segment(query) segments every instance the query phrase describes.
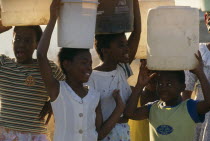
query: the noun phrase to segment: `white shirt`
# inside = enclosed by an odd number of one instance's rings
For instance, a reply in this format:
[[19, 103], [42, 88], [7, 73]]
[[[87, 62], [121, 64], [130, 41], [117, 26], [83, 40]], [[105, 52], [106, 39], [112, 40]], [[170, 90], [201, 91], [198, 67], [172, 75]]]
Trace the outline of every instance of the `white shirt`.
[[[195, 99], [199, 100], [203, 100], [204, 99], [203, 96], [201, 86], [199, 81], [198, 80], [197, 76], [192, 73], [188, 71], [185, 71], [185, 78], [186, 88], [185, 90], [193, 91], [196, 85], [197, 94], [197, 98]], [[201, 43], [199, 47], [199, 52], [200, 50], [202, 58], [204, 65], [204, 72], [209, 82], [210, 82], [210, 52], [205, 43]]]
[[54, 102], [51, 102], [52, 108], [54, 113], [55, 121], [55, 128], [54, 141], [97, 141], [98, 133], [97, 135], [95, 124], [96, 114], [95, 110], [98, 105], [100, 97], [100, 94], [93, 89], [90, 88], [88, 93], [85, 97], [81, 99], [71, 88], [65, 81], [60, 81], [60, 90], [59, 94], [57, 98]]
[[131, 93], [131, 89], [127, 81], [128, 77], [131, 76], [132, 72], [129, 65], [127, 64], [119, 64], [117, 67], [117, 69], [112, 71], [108, 72], [93, 70], [93, 71], [87, 84], [88, 85], [98, 91], [101, 95], [101, 107], [104, 121], [108, 119], [114, 110], [116, 106], [116, 104], [113, 97], [112, 98], [112, 93], [115, 89], [119, 89], [120, 90], [120, 94], [123, 101], [126, 105], [126, 103]]

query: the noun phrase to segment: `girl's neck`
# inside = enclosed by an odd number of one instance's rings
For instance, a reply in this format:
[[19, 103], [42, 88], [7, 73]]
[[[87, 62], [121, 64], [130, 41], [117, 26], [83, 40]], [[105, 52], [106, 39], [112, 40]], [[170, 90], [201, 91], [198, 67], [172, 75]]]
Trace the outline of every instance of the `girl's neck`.
[[95, 70], [104, 71], [111, 71], [116, 70], [117, 66], [118, 63], [116, 63], [113, 61], [104, 61], [101, 65], [95, 68]]
[[182, 99], [180, 95], [176, 100], [172, 100], [167, 102], [164, 102], [164, 106], [169, 106], [173, 107], [181, 103], [182, 101]]
[[30, 59], [29, 59], [25, 61], [23, 61], [21, 62], [16, 59], [16, 62], [19, 64], [25, 65], [32, 64], [34, 63], [34, 59], [32, 58]]
[[82, 98], [86, 96], [88, 92], [88, 89], [83, 86], [83, 83], [73, 80], [71, 80], [71, 79], [67, 77], [66, 82], [72, 89], [80, 98]]

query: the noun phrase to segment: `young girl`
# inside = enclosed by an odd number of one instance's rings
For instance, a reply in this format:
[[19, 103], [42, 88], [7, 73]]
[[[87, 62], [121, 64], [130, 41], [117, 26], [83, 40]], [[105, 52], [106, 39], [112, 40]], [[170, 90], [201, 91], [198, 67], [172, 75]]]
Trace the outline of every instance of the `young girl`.
[[195, 101], [191, 99], [182, 102], [181, 94], [185, 88], [185, 76], [184, 71], [163, 71], [158, 73], [158, 81], [157, 92], [160, 98], [160, 100], [148, 105], [143, 106], [137, 109], [137, 104], [139, 96], [143, 89], [148, 83], [154, 75], [148, 76], [148, 72], [146, 68], [146, 64], [145, 63], [141, 65], [138, 81], [129, 99], [125, 112], [126, 116], [132, 119], [137, 120], [149, 119], [150, 133], [150, 141], [192, 141], [194, 136], [194, 132], [196, 125], [196, 123], [203, 122], [205, 118], [205, 114], [210, 110], [210, 94], [209, 96], [210, 85], [204, 73], [202, 60], [200, 52], [199, 52], [197, 57], [199, 64], [193, 71], [197, 76], [200, 80], [204, 97], [204, 101]]
[[[131, 34], [129, 40], [126, 39], [125, 33], [116, 34], [100, 35], [95, 35], [96, 43], [95, 45], [97, 53], [102, 61], [102, 63], [94, 69], [89, 81], [88, 85], [93, 87], [101, 93], [101, 105], [103, 117], [104, 121], [110, 116], [116, 106], [114, 100], [111, 95], [114, 89], [120, 89], [120, 94], [125, 105], [127, 100], [131, 93], [131, 89], [126, 80], [131, 76], [132, 73], [129, 65], [133, 60], [135, 56], [139, 42], [140, 38], [141, 26], [139, 6], [138, 0], [134, 0], [134, 30]], [[129, 141], [130, 139], [128, 121], [122, 114], [121, 118], [113, 129], [107, 137], [102, 141]]]
[[60, 0], [53, 0], [51, 7], [51, 11], [50, 20], [42, 37], [40, 43], [38, 47], [37, 55], [40, 67], [41, 74], [45, 83], [48, 92], [51, 99], [51, 102], [55, 118], [55, 130], [54, 141], [65, 141], [69, 140], [74, 141], [96, 141], [103, 138], [113, 127], [118, 120], [124, 109], [124, 105], [119, 94], [118, 90], [113, 91], [113, 97], [117, 105], [114, 111], [111, 115], [109, 119], [102, 125], [102, 121], [103, 121], [99, 102], [100, 94], [96, 91], [90, 87], [84, 87], [83, 83], [87, 82], [92, 71], [92, 62], [91, 55], [88, 49], [74, 49], [62, 48], [59, 53], [59, 62], [62, 69], [66, 76], [66, 81], [58, 81], [53, 77], [51, 69], [47, 57], [47, 53], [49, 46], [51, 36], [57, 19]]
[[[44, 118], [47, 113], [49, 108], [48, 103], [49, 97], [45, 88], [44, 83], [42, 79], [39, 67], [37, 60], [33, 58], [34, 51], [36, 50], [42, 35], [42, 30], [40, 26], [15, 26], [13, 32], [13, 39], [12, 44], [13, 52], [16, 58], [10, 58], [5, 55], [1, 54], [0, 57], [0, 90], [1, 88], [0, 97], [0, 141], [35, 141], [39, 140], [44, 141], [50, 141], [47, 128]], [[52, 69], [54, 75], [57, 80], [64, 80], [64, 75], [56, 64], [50, 61], [50, 65]], [[4, 32], [10, 29], [12, 27], [3, 27], [0, 18], [0, 33]], [[8, 38], [2, 35], [3, 38]], [[1, 14], [1, 8], [0, 11]]]

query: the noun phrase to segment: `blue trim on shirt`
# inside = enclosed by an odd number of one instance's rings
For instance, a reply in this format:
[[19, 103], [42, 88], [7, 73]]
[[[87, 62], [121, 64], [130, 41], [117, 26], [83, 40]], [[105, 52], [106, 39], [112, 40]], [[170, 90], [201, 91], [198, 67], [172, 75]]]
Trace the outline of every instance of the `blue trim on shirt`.
[[200, 123], [204, 122], [205, 118], [205, 114], [198, 114], [197, 109], [197, 103], [200, 101], [194, 101], [196, 100], [189, 99], [187, 102], [187, 106], [188, 112], [192, 119], [195, 123]]
[[147, 103], [146, 106], [148, 106], [148, 107], [149, 112], [153, 104], [157, 103], [158, 101], [159, 103], [159, 100], [155, 100], [157, 101]]

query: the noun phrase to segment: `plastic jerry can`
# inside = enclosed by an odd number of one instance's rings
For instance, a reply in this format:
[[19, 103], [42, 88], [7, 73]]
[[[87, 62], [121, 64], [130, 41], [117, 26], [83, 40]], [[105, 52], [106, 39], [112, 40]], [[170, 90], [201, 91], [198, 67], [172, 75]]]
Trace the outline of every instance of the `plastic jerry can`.
[[60, 10], [60, 15], [58, 21], [58, 46], [60, 47], [75, 48], [93, 48], [94, 39], [95, 31], [95, 27], [97, 10], [98, 2], [97, 0], [81, 1], [80, 0], [76, 1], [71, 1], [65, 0], [67, 1], [61, 1], [64, 3]]
[[2, 24], [5, 26], [16, 26], [35, 25], [44, 25], [48, 24], [49, 19], [50, 15], [50, 5], [52, 1], [53, 0], [0, 0], [1, 8], [1, 14]]
[[133, 12], [133, 0], [99, 0], [99, 4], [98, 8], [96, 24], [96, 34], [107, 34], [116, 33], [129, 32], [133, 31], [133, 19], [134, 21]]
[[151, 70], [191, 70], [195, 68], [198, 62], [194, 54], [197, 53], [199, 46], [199, 10], [196, 8], [178, 6], [178, 7], [172, 6], [174, 7], [169, 7], [160, 7], [150, 10], [148, 16], [148, 25], [147, 29], [148, 55], [147, 62], [148, 60], [148, 68]]
[[147, 18], [149, 9], [154, 8], [161, 6], [173, 6], [175, 5], [175, 1], [173, 0], [139, 0], [139, 3], [141, 14], [142, 30], [141, 37], [137, 53], [136, 54], [136, 58], [142, 59], [146, 59], [147, 57]]

